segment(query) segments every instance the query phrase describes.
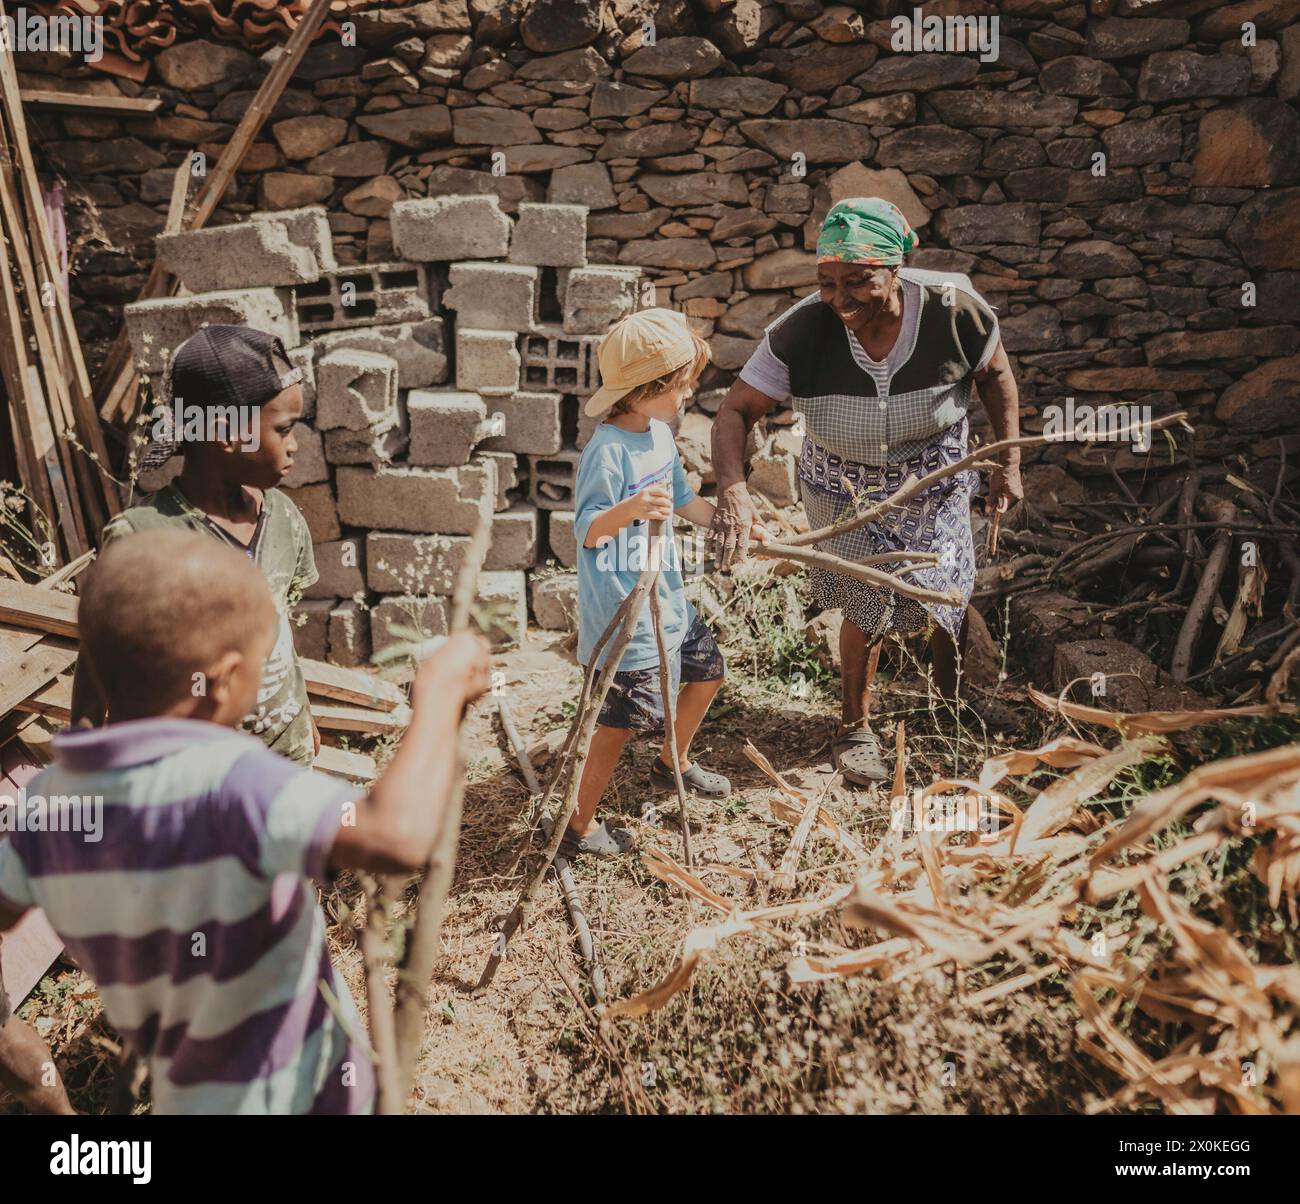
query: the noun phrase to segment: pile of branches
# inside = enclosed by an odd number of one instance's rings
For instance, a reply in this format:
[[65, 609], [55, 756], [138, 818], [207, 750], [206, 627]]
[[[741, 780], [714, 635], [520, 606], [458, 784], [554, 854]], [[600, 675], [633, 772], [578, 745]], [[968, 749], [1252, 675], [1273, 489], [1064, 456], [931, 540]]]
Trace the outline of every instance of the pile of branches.
[[[1086, 1106], [1093, 1113], [1155, 1104], [1173, 1113], [1300, 1113], [1300, 966], [1280, 948], [1250, 947], [1227, 899], [1218, 893], [1209, 862], [1241, 858], [1270, 906], [1296, 924], [1300, 868], [1300, 744], [1209, 762], [1127, 808], [1106, 798], [1115, 780], [1171, 753], [1165, 734], [1226, 717], [1221, 711], [1106, 716], [1128, 734], [1113, 749], [1079, 734], [1063, 734], [1036, 748], [989, 757], [973, 780], [934, 780], [918, 791], [924, 801], [962, 791], [989, 801], [1000, 818], [985, 833], [929, 830], [931, 825], [892, 821], [886, 837], [869, 851], [822, 807], [822, 795], [793, 787], [751, 744], [745, 752], [773, 785], [768, 804], [773, 818], [793, 829], [785, 856], [775, 869], [700, 864], [689, 870], [660, 849], [646, 852], [646, 869], [717, 916], [686, 933], [679, 959], [659, 984], [603, 1009], [602, 1027], [655, 1011], [686, 990], [699, 966], [724, 943], [749, 935], [773, 936], [786, 947], [784, 970], [792, 986], [809, 986], [867, 973], [896, 984], [945, 967], [959, 972], [959, 1002], [974, 1013], [992, 1014], [1023, 992], [1050, 990], [1074, 1000], [1078, 1048], [1113, 1073], [1117, 1088]], [[794, 892], [801, 864], [818, 840], [832, 843], [841, 878], [802, 898]], [[861, 945], [804, 935], [818, 916], [839, 920], [820, 932], [861, 931]], [[763, 903], [750, 909], [720, 892], [739, 875]], [[1124, 895], [1165, 938], [1142, 944], [1135, 913], [1117, 906]], [[908, 797], [901, 725], [893, 797]], [[1035, 703], [1067, 720], [1074, 708], [1034, 692]], [[1239, 707], [1237, 715], [1277, 714], [1279, 708]], [[1041, 787], [1034, 785], [1049, 770], [1064, 771]]]

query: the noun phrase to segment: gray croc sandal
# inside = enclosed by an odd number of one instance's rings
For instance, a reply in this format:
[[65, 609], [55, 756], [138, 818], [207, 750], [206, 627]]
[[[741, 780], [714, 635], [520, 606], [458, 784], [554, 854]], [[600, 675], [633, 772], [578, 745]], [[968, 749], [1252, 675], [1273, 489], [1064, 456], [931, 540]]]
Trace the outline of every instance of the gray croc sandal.
[[[697, 763], [681, 773], [685, 788], [703, 797], [712, 798], [728, 798], [731, 793], [731, 783], [724, 775], [702, 769]], [[675, 777], [672, 766], [666, 764], [657, 756], [650, 769], [651, 784], [659, 790], [672, 791], [676, 789]]]
[[889, 771], [882, 758], [879, 742], [873, 731], [866, 724], [850, 731], [841, 730], [832, 742], [832, 754], [837, 768], [847, 782], [858, 785], [867, 785], [886, 780], [889, 776]]
[[578, 838], [571, 831], [567, 831], [559, 850], [565, 856], [571, 858], [581, 855], [589, 855], [605, 858], [614, 858], [633, 852], [638, 845], [635, 836], [625, 829], [607, 826], [604, 821], [584, 837]]

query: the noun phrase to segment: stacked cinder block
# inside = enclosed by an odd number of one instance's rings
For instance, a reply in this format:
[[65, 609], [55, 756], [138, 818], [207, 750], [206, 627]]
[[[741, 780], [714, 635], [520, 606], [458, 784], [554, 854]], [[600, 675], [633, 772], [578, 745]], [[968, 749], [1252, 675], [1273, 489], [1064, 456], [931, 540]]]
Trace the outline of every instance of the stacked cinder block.
[[478, 588], [500, 647], [520, 639], [531, 607], [541, 626], [565, 629], [575, 622], [573, 491], [579, 450], [595, 425], [581, 414], [582, 402], [600, 385], [595, 351], [607, 327], [643, 303], [639, 268], [586, 264], [587, 208], [577, 204], [520, 203], [516, 217], [504, 213], [495, 195], [398, 200], [391, 208], [392, 256], [383, 263], [338, 266], [323, 207], [253, 214], [246, 222], [163, 237], [159, 258], [195, 295], [129, 305], [126, 317], [139, 368], [159, 387], [171, 353], [187, 336], [208, 323], [248, 324], [278, 335], [304, 374], [304, 413], [294, 432], [299, 451], [283, 487], [303, 512], [313, 537], [320, 578], [298, 606], [296, 637], [305, 654], [360, 665], [394, 641], [398, 627], [445, 632], [453, 589], [480, 520], [492, 524]]

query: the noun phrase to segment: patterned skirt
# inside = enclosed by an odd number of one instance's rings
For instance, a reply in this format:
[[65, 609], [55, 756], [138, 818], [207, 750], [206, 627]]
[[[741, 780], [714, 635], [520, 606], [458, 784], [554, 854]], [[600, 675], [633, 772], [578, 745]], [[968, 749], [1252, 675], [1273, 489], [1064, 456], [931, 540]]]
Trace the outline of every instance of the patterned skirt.
[[[975, 558], [970, 516], [971, 501], [978, 485], [978, 473], [971, 469], [941, 481], [875, 521], [816, 546], [851, 562], [890, 551], [937, 552], [941, 563], [907, 574], [906, 581], [939, 591], [956, 591], [964, 599], [960, 606], [925, 604], [826, 570], [812, 569], [810, 579], [815, 602], [824, 609], [841, 609], [845, 617], [873, 641], [890, 632], [909, 633], [926, 629], [932, 621], [942, 625], [956, 640], [975, 582]], [[911, 476], [922, 476], [967, 455], [967, 424], [965, 418], [939, 435], [919, 456], [904, 462], [875, 466], [844, 461], [805, 437], [799, 467], [802, 501], [812, 529], [833, 525], [856, 512], [859, 504], [874, 504], [892, 495]]]

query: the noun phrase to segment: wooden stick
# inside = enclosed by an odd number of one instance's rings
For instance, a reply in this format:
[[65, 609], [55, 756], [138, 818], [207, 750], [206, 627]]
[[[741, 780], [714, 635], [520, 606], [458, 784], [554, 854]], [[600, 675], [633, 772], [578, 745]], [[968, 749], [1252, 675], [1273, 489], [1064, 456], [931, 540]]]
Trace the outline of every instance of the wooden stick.
[[[423, 1043], [428, 990], [439, 945], [441, 923], [454, 872], [464, 797], [465, 746], [462, 728], [456, 745], [457, 773], [443, 820], [419, 890], [414, 924], [407, 940], [396, 986], [396, 1036], [402, 1100], [408, 1099], [413, 1087], [419, 1053]], [[486, 553], [491, 531], [491, 518], [481, 515], [465, 562], [460, 569], [453, 594], [449, 630], [454, 635], [467, 629], [481, 565]]]
[[387, 981], [387, 970], [390, 963], [385, 884], [366, 874], [358, 874], [366, 898], [366, 917], [361, 939], [365, 976], [370, 1039], [376, 1055], [376, 1074], [378, 1091], [377, 1114], [396, 1115], [404, 1113], [404, 1098], [401, 1093], [393, 1004]]
[[[981, 447], [959, 460], [921, 477], [911, 477], [890, 497], [851, 517], [834, 524], [784, 541], [786, 547], [800, 547], [822, 542], [868, 524], [889, 510], [899, 506], [939, 481], [975, 467], [991, 456], [1010, 449], [1072, 440], [1082, 442], [1120, 441], [1137, 428], [1127, 427], [1112, 434], [1106, 439], [1076, 437], [1071, 433], [1058, 436], [1023, 436], [998, 441]], [[1150, 421], [1150, 430], [1160, 429], [1187, 418], [1187, 411], [1179, 411]]]
[[[527, 883], [503, 926], [476, 988], [480, 992], [490, 984], [503, 958], [511, 936], [527, 922], [534, 899], [563, 839], [566, 828], [576, 806], [578, 789], [599, 713], [627, 646], [637, 626], [648, 592], [657, 584], [662, 557], [654, 551], [664, 532], [663, 520], [650, 523], [648, 543], [651, 554], [633, 589], [623, 601], [602, 638], [601, 645], [609, 639], [616, 624], [621, 624], [595, 686], [588, 692], [584, 681], [584, 702], [575, 718], [574, 730], [578, 733], [572, 759], [566, 762], [565, 802], [544, 850], [542, 867]], [[588, 668], [588, 681], [599, 658], [599, 652], [593, 651]]]
[[782, 543], [767, 543], [750, 552], [752, 556], [762, 559], [787, 560], [830, 571], [921, 602], [959, 606], [964, 604], [964, 598], [955, 591], [940, 592], [906, 582], [891, 574], [820, 551], [812, 551]]
[[662, 701], [664, 709], [666, 738], [671, 750], [671, 758], [675, 787], [678, 798], [683, 836], [685, 864], [689, 868], [694, 867], [687, 800], [676, 737], [676, 700], [671, 693], [671, 677], [668, 665], [666, 647], [663, 634], [657, 587], [650, 591], [649, 607], [659, 658], [659, 677]]

